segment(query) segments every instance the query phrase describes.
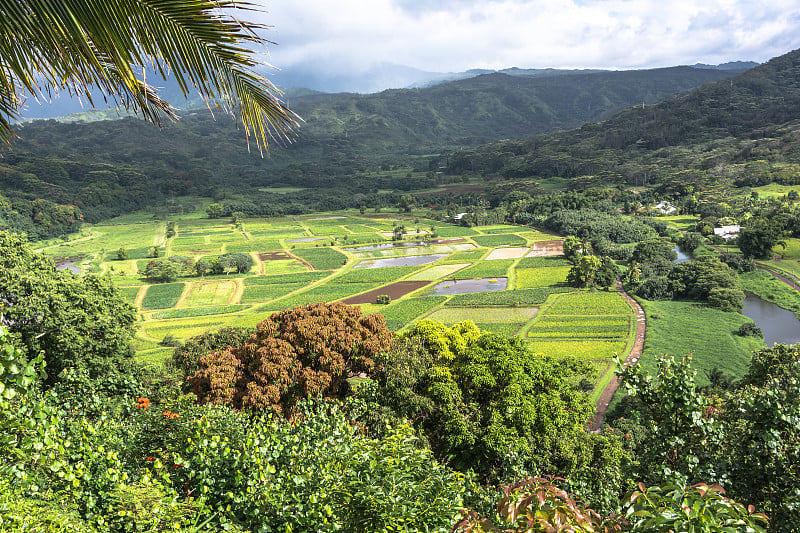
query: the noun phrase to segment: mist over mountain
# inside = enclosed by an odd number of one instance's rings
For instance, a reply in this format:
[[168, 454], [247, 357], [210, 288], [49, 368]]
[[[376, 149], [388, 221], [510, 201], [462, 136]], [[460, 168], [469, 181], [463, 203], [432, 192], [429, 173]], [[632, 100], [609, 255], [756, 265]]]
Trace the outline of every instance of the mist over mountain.
[[[336, 71], [325, 65], [309, 64], [300, 64], [284, 70], [262, 69], [261, 73], [282, 89], [289, 98], [308, 92], [372, 94], [391, 89], [414, 88], [425, 88], [452, 81], [467, 79], [486, 74], [501, 73], [511, 76], [539, 78], [607, 72], [655, 72], [664, 69], [654, 69], [638, 71], [610, 71], [598, 69], [530, 69], [514, 67], [499, 70], [481, 69], [445, 73], [424, 71], [416, 68], [388, 63], [382, 63], [367, 69]], [[29, 95], [23, 114], [24, 119], [57, 118], [76, 113], [88, 112], [93, 108], [89, 102], [66, 94], [49, 97], [41, 96], [37, 99]], [[148, 80], [158, 80], [153, 82], [164, 99], [181, 109], [202, 108], [204, 104], [200, 96], [185, 98], [174, 80], [161, 80], [155, 72], [148, 72]], [[696, 64], [691, 67], [707, 70], [723, 70], [737, 73], [753, 67], [758, 63], [738, 61], [721, 65]], [[92, 96], [95, 106], [101, 109], [113, 103], [113, 99], [106, 100], [101, 92], [95, 91]], [[105, 112], [101, 115], [112, 119], [125, 113]]]

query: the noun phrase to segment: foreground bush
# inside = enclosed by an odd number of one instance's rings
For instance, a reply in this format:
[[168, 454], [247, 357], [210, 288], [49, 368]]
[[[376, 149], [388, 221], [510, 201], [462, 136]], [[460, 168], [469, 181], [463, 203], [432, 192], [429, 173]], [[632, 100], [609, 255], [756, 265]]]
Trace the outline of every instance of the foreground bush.
[[301, 399], [320, 395], [331, 397], [343, 397], [349, 390], [348, 377], [371, 370], [374, 358], [391, 347], [392, 337], [381, 314], [363, 316], [359, 308], [338, 302], [302, 306], [276, 313], [260, 323], [256, 332], [244, 344], [206, 355], [199, 359], [200, 369], [189, 379], [194, 391], [202, 402], [220, 403], [238, 408], [272, 409], [290, 417], [294, 404]]
[[623, 514], [604, 517], [574, 499], [570, 494], [554, 485], [552, 479], [531, 478], [505, 488], [505, 495], [498, 503], [495, 519], [482, 518], [475, 513], [467, 513], [452, 531], [459, 533], [524, 533], [565, 531], [577, 533], [608, 533], [612, 532], [665, 533], [681, 532], [708, 533], [739, 532], [764, 533], [769, 524], [767, 517], [725, 497], [722, 487], [703, 484], [687, 487], [669, 484], [647, 488], [643, 485], [627, 497]]

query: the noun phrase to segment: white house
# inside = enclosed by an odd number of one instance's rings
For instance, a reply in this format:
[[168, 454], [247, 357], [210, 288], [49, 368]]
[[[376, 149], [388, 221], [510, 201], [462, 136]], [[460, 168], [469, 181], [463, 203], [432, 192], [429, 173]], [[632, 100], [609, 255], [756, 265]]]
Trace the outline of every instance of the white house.
[[724, 226], [718, 228], [714, 228], [714, 235], [717, 235], [721, 237], [726, 241], [731, 239], [737, 237], [741, 229], [740, 225], [730, 225]]
[[658, 211], [663, 215], [668, 215], [677, 213], [677, 208], [669, 202], [663, 201], [654, 206], [654, 210]]

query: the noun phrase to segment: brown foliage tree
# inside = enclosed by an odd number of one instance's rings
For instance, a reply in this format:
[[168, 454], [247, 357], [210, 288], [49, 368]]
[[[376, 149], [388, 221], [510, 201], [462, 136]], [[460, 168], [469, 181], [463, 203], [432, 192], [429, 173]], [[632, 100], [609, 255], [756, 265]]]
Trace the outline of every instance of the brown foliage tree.
[[271, 408], [287, 416], [291, 416], [292, 406], [301, 398], [320, 394], [329, 397], [340, 397], [348, 391], [346, 379], [360, 372], [367, 372], [372, 369], [374, 356], [391, 348], [392, 336], [381, 313], [363, 316], [359, 308], [336, 302], [302, 306], [276, 313], [260, 323], [256, 331], [243, 345], [213, 352], [200, 358], [200, 368], [189, 380], [200, 401], [226, 404], [238, 408], [264, 409]]

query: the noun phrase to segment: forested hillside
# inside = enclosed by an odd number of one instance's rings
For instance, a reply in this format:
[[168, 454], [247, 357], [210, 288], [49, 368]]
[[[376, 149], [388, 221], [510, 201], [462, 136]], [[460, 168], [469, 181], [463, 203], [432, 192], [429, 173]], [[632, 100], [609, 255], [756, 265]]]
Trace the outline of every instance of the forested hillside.
[[[188, 112], [183, 119], [160, 130], [133, 118], [84, 124], [38, 121], [18, 127], [18, 139], [0, 162], [0, 195], [7, 197], [0, 210], [0, 225], [38, 237], [61, 235], [76, 230], [82, 219], [94, 222], [138, 209], [164, 205], [166, 201], [186, 195], [224, 197], [246, 192], [255, 206], [240, 204], [230, 209], [250, 214], [283, 214], [366, 205], [395, 205], [400, 194], [377, 196], [378, 191], [417, 191], [461, 179], [451, 179], [439, 172], [439, 159], [419, 155], [440, 153], [493, 140], [571, 127], [640, 101], [652, 102], [667, 95], [731, 75], [729, 71], [680, 67], [645, 71], [607, 72], [544, 77], [532, 77], [489, 74], [423, 89], [387, 91], [372, 95], [294, 93], [289, 103], [306, 121], [295, 144], [274, 147], [269, 158], [248, 152], [232, 120], [225, 117], [212, 118], [207, 111]], [[254, 191], [259, 188], [286, 185], [314, 190], [281, 195]]]
[[[793, 51], [731, 79], [705, 85], [686, 94], [673, 96], [653, 105], [632, 107], [603, 122], [587, 124], [575, 130], [517, 140], [504, 141], [457, 153], [449, 158], [448, 172], [456, 174], [474, 171], [482, 174], [512, 178], [546, 178], [555, 176], [576, 179], [574, 185], [580, 188], [605, 183], [653, 184], [680, 170], [694, 169], [704, 173], [721, 165], [762, 159], [797, 161], [797, 125], [791, 122], [800, 118], [800, 51]], [[697, 175], [685, 175], [684, 181], [696, 180]]]

